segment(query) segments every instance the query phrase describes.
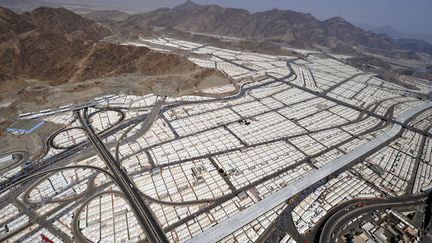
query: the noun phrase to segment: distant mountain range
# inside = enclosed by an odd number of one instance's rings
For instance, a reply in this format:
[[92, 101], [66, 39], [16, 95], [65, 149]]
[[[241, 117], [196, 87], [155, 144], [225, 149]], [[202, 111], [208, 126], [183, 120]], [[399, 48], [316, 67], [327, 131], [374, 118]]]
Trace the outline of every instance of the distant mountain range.
[[371, 24], [361, 23], [356, 24], [356, 25], [366, 30], [381, 34], [385, 34], [394, 39], [415, 39], [425, 41], [429, 43], [430, 44], [432, 44], [432, 35], [421, 34], [415, 33], [404, 33], [390, 26], [376, 26]]
[[19, 12], [31, 11], [37, 8], [41, 7], [45, 7], [58, 8], [63, 7], [72, 9], [77, 10], [84, 9], [88, 11], [91, 10], [96, 10], [109, 9], [113, 7], [108, 6], [87, 4], [79, 3], [67, 3], [67, 1], [47, 0], [0, 0], [0, 6]]
[[[358, 27], [339, 17], [332, 18], [324, 21], [320, 21], [311, 15], [292, 11], [275, 9], [263, 12], [251, 13], [246, 10], [230, 8], [224, 8], [217, 5], [200, 5], [189, 0], [174, 8], [163, 8], [141, 14], [129, 15], [123, 12], [106, 10], [87, 13], [83, 15], [93, 20], [107, 24], [119, 34], [137, 35], [150, 33], [149, 28], [154, 26], [170, 28], [174, 27], [179, 30], [218, 35], [222, 35], [275, 43], [300, 48], [318, 48], [344, 54], [359, 54], [365, 51], [396, 58], [416, 58], [415, 52], [424, 52], [432, 55], [432, 45], [424, 41], [419, 41], [397, 32], [389, 28], [374, 29], [370, 26], [365, 26], [367, 30]], [[61, 3], [53, 3], [49, 0], [0, 0], [0, 5], [11, 7], [26, 9], [42, 5], [54, 7], [66, 5]], [[91, 5], [80, 5], [77, 12], [87, 7], [91, 8]], [[88, 8], [85, 12], [90, 12]]]
[[421, 43], [422, 47], [415, 45], [398, 42], [386, 35], [364, 30], [339, 17], [332, 18], [324, 21], [320, 21], [311, 15], [292, 11], [275, 9], [263, 12], [251, 13], [246, 10], [230, 8], [224, 8], [217, 5], [199, 5], [189, 0], [174, 8], [163, 8], [145, 13], [133, 15], [122, 21], [116, 26], [119, 31], [134, 30], [138, 36], [140, 30], [150, 26], [155, 26], [168, 28], [173, 27], [183, 31], [187, 31], [252, 39], [260, 41], [270, 41], [300, 48], [322, 48], [331, 50], [332, 52], [348, 54], [360, 54], [362, 50], [397, 58], [415, 58], [413, 51], [423, 50], [428, 51], [427, 43]]
[[392, 38], [399, 45], [403, 48], [416, 52], [420, 52], [427, 53], [432, 55], [432, 36], [418, 34], [408, 33], [403, 33], [395, 29], [390, 26], [378, 27], [372, 25], [364, 24], [358, 24], [363, 28], [372, 31], [376, 33], [384, 34]]
[[122, 21], [129, 17], [130, 15], [127, 13], [121, 11], [115, 10], [96, 10], [82, 15], [88, 18], [98, 22], [111, 21]]

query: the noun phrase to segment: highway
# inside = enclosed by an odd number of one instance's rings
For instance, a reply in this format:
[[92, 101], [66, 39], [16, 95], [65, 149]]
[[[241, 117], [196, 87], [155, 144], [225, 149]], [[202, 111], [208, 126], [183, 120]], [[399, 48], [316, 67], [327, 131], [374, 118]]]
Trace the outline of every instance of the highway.
[[165, 102], [167, 97], [163, 97], [158, 101], [157, 101], [151, 111], [146, 117], [140, 128], [136, 131], [134, 135], [130, 137], [127, 137], [130, 132], [140, 124], [138, 123], [129, 127], [122, 135], [118, 140], [118, 141], [116, 145], [115, 157], [117, 161], [120, 161], [119, 154], [119, 149], [122, 144], [125, 144], [136, 140], [140, 137], [144, 137], [144, 136], [148, 131], [151, 127], [156, 119], [159, 117], [160, 111], [162, 107]]
[[358, 73], [354, 75], [332, 86], [326, 90], [321, 93], [324, 95], [326, 95], [331, 92], [337, 88], [354, 79], [357, 77], [365, 75], [374, 75], [371, 73]]
[[[390, 130], [371, 141], [355, 149], [351, 152], [306, 175], [290, 184], [284, 188], [270, 195], [264, 199], [218, 224], [187, 241], [189, 243], [217, 242], [221, 240], [277, 206], [323, 179], [328, 177], [341, 170], [350, 166], [354, 163], [360, 161], [369, 155], [378, 150], [400, 136], [403, 130], [401, 125], [395, 123]], [[404, 124], [414, 117], [418, 114], [432, 107], [432, 103], [425, 103], [425, 104], [415, 107], [402, 114], [396, 121]]]
[[[111, 220], [106, 220], [105, 213], [99, 210], [99, 219], [93, 222], [99, 223], [97, 232], [92, 232], [91, 228], [82, 229], [84, 214], [80, 217], [81, 209], [86, 208], [97, 197], [106, 194], [113, 194], [124, 198], [136, 216], [136, 221], [142, 229], [139, 239], [145, 234], [144, 242], [167, 242], [165, 232], [181, 229], [189, 232], [192, 242], [213, 242], [224, 238], [281, 203], [286, 203], [289, 197], [289, 205], [284, 211], [290, 216], [295, 205], [294, 200], [299, 202], [317, 187], [322, 185], [339, 173], [362, 161], [370, 154], [398, 139], [404, 130], [419, 131], [414, 127], [407, 125], [407, 121], [418, 114], [421, 109], [416, 109], [397, 120], [392, 115], [411, 106], [411, 102], [421, 102], [416, 99], [403, 98], [406, 93], [390, 87], [380, 87], [375, 81], [345, 92], [337, 88], [362, 74], [355, 74], [350, 71], [340, 70], [342, 75], [332, 75], [338, 83], [327, 88], [325, 79], [323, 84], [314, 78], [315, 69], [320, 80], [319, 67], [297, 64], [292, 64], [301, 67], [298, 77], [289, 64], [295, 60], [286, 61], [290, 73], [275, 67], [284, 67], [283, 63], [268, 60], [269, 68], [262, 69], [255, 70], [247, 66], [248, 62], [242, 60], [240, 53], [234, 56], [233, 60], [223, 59], [225, 55], [221, 57], [223, 61], [253, 72], [248, 74], [251, 82], [243, 82], [232, 91], [221, 93], [212, 93], [196, 92], [187, 96], [203, 95], [209, 98], [204, 99], [189, 97], [164, 101], [152, 102], [147, 99], [153, 96], [133, 97], [121, 97], [113, 103], [108, 101], [104, 110], [132, 110], [126, 115], [134, 117], [125, 121], [123, 112], [120, 121], [111, 126], [111, 117], [100, 117], [100, 128], [91, 122], [91, 117], [99, 112], [87, 113], [86, 107], [75, 108], [76, 119], [72, 119], [71, 113], [59, 114], [48, 118], [57, 121], [65, 121], [65, 127], [46, 141], [47, 149], [56, 147], [53, 141], [56, 135], [68, 129], [81, 129], [86, 140], [75, 140], [75, 135], [67, 136], [68, 145], [73, 142], [72, 146], [61, 146], [65, 140], [60, 140], [65, 133], [56, 138], [60, 151], [54, 149], [43, 155], [28, 169], [0, 184], [0, 192], [7, 191], [4, 201], [0, 203], [4, 208], [10, 204], [21, 210], [21, 214], [29, 216], [30, 220], [15, 233], [18, 234], [34, 225], [40, 225], [29, 234], [21, 237], [18, 241], [25, 241], [28, 236], [37, 234], [40, 229], [46, 228], [63, 241], [87, 242], [93, 233], [101, 236], [110, 236]], [[169, 175], [170, 169], [184, 168], [199, 159], [213, 164], [208, 168], [225, 169], [225, 164], [213, 158], [247, 151], [258, 150], [266, 145], [287, 143], [302, 154], [300, 159], [296, 159], [294, 164], [280, 162], [280, 168], [275, 168], [251, 179], [246, 183], [238, 183], [238, 178], [226, 176], [222, 185], [218, 185], [223, 191], [222, 195], [213, 193], [211, 187], [208, 194], [197, 195], [193, 184], [186, 188], [176, 183], [184, 179], [174, 174]], [[230, 213], [228, 218], [221, 218], [215, 213], [214, 217], [217, 222], [212, 229], [200, 223], [200, 227], [207, 230], [200, 235], [190, 224], [190, 220], [196, 220], [214, 213], [229, 200], [235, 199], [241, 192], [266, 184], [303, 166], [312, 168], [312, 172], [301, 173], [294, 178], [286, 180], [288, 186], [280, 184], [280, 191], [271, 189], [271, 194], [257, 195], [257, 204], [244, 208], [238, 206], [240, 214]], [[252, 140], [244, 137], [241, 130], [232, 129], [238, 122], [236, 116], [228, 117], [228, 111], [244, 119], [256, 121], [264, 115], [275, 114], [293, 122], [305, 130], [300, 133], [292, 133], [288, 130], [282, 137], [279, 129], [265, 139], [257, 138]], [[196, 136], [217, 129], [225, 129], [239, 146], [212, 149], [202, 153], [188, 153], [200, 149], [202, 141]], [[136, 142], [138, 146], [125, 149], [119, 155], [119, 147], [146, 135], [149, 129], [158, 141], [144, 139], [146, 143]], [[310, 161], [330, 151], [338, 151], [337, 157], [349, 153], [337, 161], [326, 156], [325, 161], [329, 166], [322, 167], [321, 161]], [[64, 222], [62, 216], [74, 219], [73, 230], [64, 228], [66, 234], [57, 234], [57, 224]], [[338, 110], [316, 106], [320, 110], [314, 113], [312, 109], [318, 97], [328, 103], [336, 103]], [[293, 238], [299, 242], [309, 238], [303, 237], [295, 238], [295, 223], [289, 218], [291, 224], [286, 228]], [[67, 184], [58, 189], [54, 180], [48, 180], [52, 174], [66, 180]], [[180, 209], [175, 216], [164, 208], [183, 208], [188, 206], [194, 210], [184, 214]], [[275, 220], [257, 240], [264, 241], [276, 224], [283, 225]], [[196, 125], [202, 123], [207, 126], [192, 128], [187, 132], [177, 129], [188, 125], [186, 121]], [[184, 109], [185, 116], [169, 116], [169, 111], [175, 108]], [[303, 138], [310, 136], [317, 142], [310, 145], [313, 149], [302, 145]], [[324, 62], [319, 63], [329, 75], [333, 73], [333, 65]], [[163, 126], [150, 130], [158, 116], [166, 122]], [[333, 124], [330, 118], [328, 123], [320, 122], [320, 118], [327, 119], [330, 112], [338, 117]], [[156, 204], [163, 209], [160, 217], [154, 218], [153, 209]], [[380, 185], [374, 185], [359, 174], [359, 180], [365, 180], [366, 184], [380, 192]], [[139, 184], [142, 191], [134, 183], [134, 177], [144, 175], [146, 179]], [[54, 209], [38, 208], [42, 203], [57, 203]], [[166, 185], [168, 193], [161, 194], [158, 187], [159, 181]], [[153, 177], [150, 172], [156, 167], [165, 175]], [[305, 108], [304, 113], [296, 115], [288, 112], [298, 108]], [[173, 152], [180, 154], [186, 151], [187, 155], [176, 158], [167, 156]], [[322, 135], [328, 132], [328, 137], [336, 140], [323, 143]], [[374, 92], [375, 88], [391, 92], [389, 96]], [[217, 123], [213, 121], [227, 112], [227, 119]], [[333, 209], [325, 218], [328, 219], [344, 205]], [[15, 201], [17, 195], [24, 196], [23, 205]], [[191, 190], [195, 194], [195, 198], [182, 197]], [[319, 114], [315, 123], [306, 124], [309, 119]], [[341, 130], [346, 136], [333, 135], [332, 131]], [[113, 221], [114, 240], [119, 229]], [[343, 213], [333, 222], [344, 222]], [[184, 141], [196, 141], [190, 149]], [[376, 94], [373, 101], [362, 96]], [[414, 170], [410, 181], [415, 181], [417, 166]], [[165, 179], [171, 177], [175, 185], [166, 183]], [[63, 174], [63, 170], [75, 171], [75, 175], [68, 173]], [[353, 214], [358, 206], [350, 203]], [[161, 157], [166, 155], [167, 161], [157, 162]], [[245, 157], [241, 162], [251, 159], [255, 162], [252, 156]], [[356, 84], [365, 83], [361, 80], [352, 80]], [[190, 113], [188, 105], [196, 105]], [[86, 191], [81, 185], [88, 181]], [[321, 144], [323, 148], [315, 148], [314, 144]], [[252, 77], [262, 79], [254, 83]], [[148, 186], [156, 188], [156, 195]], [[38, 200], [38, 194], [47, 195]], [[97, 210], [91, 210], [96, 219]], [[182, 198], [176, 198], [174, 194], [180, 194]], [[256, 58], [244, 56], [251, 61]], [[381, 203], [374, 201], [365, 205]], [[292, 155], [286, 160], [291, 163]], [[371, 93], [366, 92], [369, 88], [373, 89]], [[250, 176], [245, 170], [244, 177]], [[233, 74], [241, 71], [233, 69]], [[76, 194], [68, 194], [72, 189]], [[235, 161], [228, 162], [231, 167]], [[369, 143], [357, 148], [364, 142]], [[147, 180], [147, 175], [151, 176], [151, 180]], [[334, 234], [330, 228], [330, 237]], [[169, 134], [168, 127], [174, 135]], [[306, 59], [307, 63], [315, 63]], [[377, 136], [377, 140], [369, 141]], [[83, 168], [88, 169], [81, 174]], [[344, 97], [339, 100], [339, 94]], [[202, 117], [206, 119], [198, 121]], [[423, 143], [427, 138], [423, 137]]]
[[339, 235], [342, 230], [344, 230], [350, 221], [363, 214], [377, 210], [383, 210], [388, 208], [401, 207], [406, 207], [411, 206], [420, 205], [425, 203], [426, 197], [420, 198], [411, 198], [403, 200], [388, 200], [385, 202], [374, 203], [362, 207], [357, 205], [360, 204], [351, 205], [342, 209], [330, 217], [325, 224], [319, 239], [319, 243], [335, 243], [339, 242]]
[[141, 197], [139, 192], [125, 172], [117, 162], [89, 123], [85, 109], [81, 115], [81, 112], [75, 112], [80, 122], [90, 141], [96, 150], [100, 157], [107, 165], [114, 177], [116, 183], [127, 198], [129, 203], [149, 242], [160, 243], [164, 243], [168, 241], [164, 232], [155, 218], [150, 208], [145, 203]]
[[14, 159], [0, 164], [0, 173], [2, 173], [2, 174], [6, 171], [21, 165], [28, 161], [30, 158], [30, 154], [28, 151], [24, 150], [16, 150], [14, 151], [10, 151], [6, 153], [0, 154], [0, 157], [7, 156], [15, 156]]
[[[78, 154], [88, 148], [92, 144], [87, 140], [70, 148], [52, 156], [47, 158], [36, 161], [27, 169], [20, 172], [15, 176], [8, 181], [0, 184], [0, 193], [4, 192], [8, 189], [20, 183], [28, 176], [33, 173], [37, 173], [54, 164], [58, 163], [58, 162], [67, 158], [69, 159], [73, 159], [73, 156]], [[141, 115], [136, 117], [125, 120], [100, 133], [99, 136], [104, 139], [134, 124], [140, 123], [146, 119], [147, 115]], [[53, 138], [64, 130], [62, 129], [53, 134], [47, 141], [47, 148], [51, 147], [51, 142]], [[46, 155], [48, 153], [48, 149], [45, 152]]]
[[[90, 141], [85, 141], [69, 148], [59, 156], [54, 158], [56, 161], [78, 152], [93, 145], [100, 157], [106, 163], [113, 175], [113, 180], [120, 188], [124, 192], [125, 196], [130, 203], [131, 207], [150, 242], [164, 242], [166, 236], [144, 201], [152, 201], [156, 203], [176, 206], [177, 205], [189, 205], [213, 202], [217, 205], [221, 202], [225, 201], [235, 196], [235, 193], [219, 198], [213, 198], [209, 200], [199, 200], [183, 202], [166, 202], [150, 197], [136, 189], [134, 184], [129, 178], [118, 160], [113, 156], [109, 150], [109, 143], [104, 144], [102, 140], [108, 136], [128, 127], [127, 131], [131, 130], [143, 121], [141, 128], [132, 137], [127, 137], [128, 132], [124, 133], [118, 144], [134, 140], [138, 133], [141, 137], [150, 127], [159, 114], [162, 114], [171, 108], [188, 104], [197, 104], [217, 102], [235, 99], [244, 96], [247, 92], [256, 88], [265, 86], [280, 81], [272, 81], [250, 87], [242, 87], [238, 94], [227, 97], [203, 101], [183, 101], [170, 103], [163, 107], [163, 100], [155, 104], [152, 111], [147, 114], [121, 122], [107, 129], [99, 134], [97, 134], [89, 122], [86, 112], [82, 113], [77, 110], [76, 114]], [[388, 132], [390, 136], [385, 136], [377, 143], [373, 143], [369, 146], [370, 150], [366, 149], [357, 154], [352, 157], [347, 156], [344, 161], [334, 161], [330, 162], [336, 167], [329, 167], [328, 170], [319, 170], [319, 172], [308, 174], [309, 180], [302, 178], [299, 183], [293, 183], [291, 190], [284, 190], [285, 194], [281, 193], [270, 199], [264, 199], [265, 203], [259, 204], [263, 207], [258, 210], [249, 210], [250, 214], [246, 215], [246, 220], [241, 219], [242, 215], [233, 217], [240, 220], [232, 227], [228, 227], [228, 232], [223, 234], [229, 234], [239, 225], [244, 225], [248, 223], [248, 218], [255, 218], [270, 208], [278, 201], [285, 200], [290, 195], [296, 195], [296, 191], [300, 191], [304, 188], [310, 188], [309, 184], [315, 180], [314, 176], [318, 175], [318, 179], [322, 177], [326, 178], [327, 173], [337, 173], [337, 167], [344, 165], [347, 167], [358, 161], [367, 154], [377, 150], [379, 146], [384, 146], [391, 141], [396, 134], [400, 134], [402, 128], [410, 129], [410, 126], [406, 127], [406, 120], [412, 118], [424, 108], [419, 109], [415, 108], [411, 110], [398, 120], [391, 119], [395, 104], [387, 110], [390, 111], [383, 116], [373, 114], [377, 106], [370, 105], [371, 110], [367, 109], [370, 107], [355, 109], [362, 112], [356, 120], [348, 122], [343, 125], [350, 124], [366, 119], [365, 114], [380, 118], [388, 123], [394, 123], [392, 131]], [[185, 223], [192, 218], [210, 209], [201, 210], [196, 214], [191, 215], [165, 228], [166, 231], [181, 223]], [[247, 186], [249, 188], [272, 178], [285, 172], [285, 170], [270, 175], [258, 181]], [[160, 168], [176, 164], [184, 163], [186, 161], [175, 161], [170, 164], [158, 165]], [[205, 241], [213, 242], [210, 237], [216, 236], [209, 231], [205, 233], [209, 236]], [[246, 190], [247, 188], [241, 188], [237, 190], [234, 186], [230, 186], [232, 190], [238, 192]], [[315, 130], [304, 134], [316, 133], [321, 130]], [[251, 147], [258, 146], [261, 144], [254, 144], [251, 146], [248, 145], [244, 147]], [[335, 127], [321, 128], [324, 131]], [[278, 138], [279, 142], [288, 138]], [[152, 145], [146, 149], [152, 148], [159, 145]], [[205, 157], [216, 155], [214, 154], [206, 154]], [[219, 154], [228, 152], [226, 151], [220, 151]], [[325, 98], [330, 99], [328, 96], [322, 95]], [[376, 144], [380, 145], [377, 147], [371, 146]], [[342, 105], [350, 107], [343, 102]], [[305, 134], [294, 135], [297, 137]], [[171, 142], [170, 140], [160, 144]], [[295, 73], [291, 73], [290, 76], [295, 75]], [[136, 151], [137, 154], [143, 151]], [[133, 156], [133, 153], [126, 156]], [[226, 222], [221, 222], [218, 226]], [[204, 233], [202, 237], [207, 237]]]

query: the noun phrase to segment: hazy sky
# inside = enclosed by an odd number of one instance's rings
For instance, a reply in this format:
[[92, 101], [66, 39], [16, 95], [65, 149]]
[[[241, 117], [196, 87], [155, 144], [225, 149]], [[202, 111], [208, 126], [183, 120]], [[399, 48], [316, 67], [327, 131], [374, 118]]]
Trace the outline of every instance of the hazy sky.
[[[261, 11], [275, 8], [284, 9], [289, 9], [297, 11], [311, 13], [316, 17], [320, 19], [324, 19], [336, 16], [340, 16], [354, 23], [364, 23], [379, 26], [384, 26], [388, 25], [404, 32], [408, 32], [432, 35], [432, 0], [195, 0], [196, 3], [205, 4], [218, 4], [222, 6], [229, 7], [243, 8], [252, 11]], [[125, 8], [140, 10], [149, 10], [160, 7], [171, 7], [182, 3], [186, 0], [64, 0], [61, 2], [78, 2], [92, 4], [116, 5]]]

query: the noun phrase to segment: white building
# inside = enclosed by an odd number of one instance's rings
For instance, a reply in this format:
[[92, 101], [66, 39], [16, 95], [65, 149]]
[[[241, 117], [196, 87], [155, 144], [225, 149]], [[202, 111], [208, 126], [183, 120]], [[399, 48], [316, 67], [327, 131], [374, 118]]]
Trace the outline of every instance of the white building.
[[12, 154], [11, 154], [4, 156], [0, 157], [0, 165], [8, 163], [8, 162], [13, 160], [13, 158]]

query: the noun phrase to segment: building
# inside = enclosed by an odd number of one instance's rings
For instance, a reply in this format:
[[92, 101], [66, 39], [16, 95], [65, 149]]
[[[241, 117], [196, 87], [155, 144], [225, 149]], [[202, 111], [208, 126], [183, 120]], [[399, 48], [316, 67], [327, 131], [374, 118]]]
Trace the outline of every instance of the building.
[[0, 157], [0, 165], [7, 163], [10, 161], [12, 161], [14, 159], [12, 155], [13, 154], [8, 154], [10, 155]]
[[16, 121], [8, 127], [6, 131], [9, 133], [17, 135], [28, 134], [29, 134], [35, 131], [39, 128], [45, 123], [43, 120], [39, 119], [25, 119], [21, 120]]

